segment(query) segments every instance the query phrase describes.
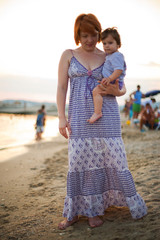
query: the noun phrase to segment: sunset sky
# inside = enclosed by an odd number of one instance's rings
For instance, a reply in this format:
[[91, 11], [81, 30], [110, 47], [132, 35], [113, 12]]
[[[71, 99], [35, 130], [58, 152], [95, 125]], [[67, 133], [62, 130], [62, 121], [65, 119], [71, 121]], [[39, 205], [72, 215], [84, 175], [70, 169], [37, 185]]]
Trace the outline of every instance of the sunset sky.
[[[122, 46], [120, 50], [124, 55], [127, 63], [127, 75], [125, 81], [128, 92], [125, 97], [133, 90], [135, 90], [137, 84], [140, 83], [144, 92], [153, 89], [160, 89], [160, 28], [160, 0], [111, 0], [113, 1], [104, 0], [100, 1], [88, 0], [75, 1], [71, 0], [10, 0], [0, 0], [0, 96], [0, 100], [7, 99], [23, 99], [39, 101], [55, 101], [57, 81], [57, 71], [59, 59], [64, 50], [70, 48], [74, 49], [76, 47], [74, 42], [73, 31], [75, 18], [82, 13], [91, 13], [95, 14], [101, 23], [103, 29], [114, 26], [118, 27], [122, 42]], [[102, 49], [101, 43], [98, 47]]]

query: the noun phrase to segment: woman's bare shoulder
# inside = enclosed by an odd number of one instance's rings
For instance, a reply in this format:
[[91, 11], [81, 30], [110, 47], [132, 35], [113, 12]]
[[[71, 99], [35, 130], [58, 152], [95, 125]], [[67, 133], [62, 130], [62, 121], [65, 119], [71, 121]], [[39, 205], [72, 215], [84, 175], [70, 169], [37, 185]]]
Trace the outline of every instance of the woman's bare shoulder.
[[106, 57], [106, 53], [103, 51], [97, 48], [97, 55], [99, 55], [101, 57], [105, 58]]
[[60, 63], [62, 63], [62, 64], [67, 62], [69, 64], [71, 60], [71, 59], [73, 56], [72, 50], [70, 49], [66, 49], [62, 54], [60, 59]]
[[67, 59], [71, 58], [73, 54], [72, 55], [72, 50], [71, 49], [67, 49], [62, 53], [62, 57]]

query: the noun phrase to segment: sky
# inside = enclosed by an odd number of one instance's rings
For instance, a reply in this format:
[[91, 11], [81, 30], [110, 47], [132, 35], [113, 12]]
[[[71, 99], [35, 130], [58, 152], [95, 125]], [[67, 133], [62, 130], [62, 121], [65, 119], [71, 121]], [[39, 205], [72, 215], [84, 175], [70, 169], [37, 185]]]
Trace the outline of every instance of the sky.
[[[153, 89], [160, 89], [160, 49], [159, 45], [160, 41], [160, 0], [114, 0], [110, 1], [106, 0], [97, 1], [91, 0], [83, 0], [79, 1], [69, 0], [58, 0], [55, 4], [55, 0], [0, 0], [0, 100], [9, 99], [21, 99], [38, 101], [45, 102], [43, 101], [56, 102], [57, 75], [58, 65], [61, 54], [66, 49], [72, 49], [76, 48], [73, 35], [74, 23], [77, 16], [82, 13], [91, 13], [95, 14], [101, 23], [103, 30], [108, 27], [116, 26], [121, 36], [122, 46], [119, 51], [124, 54], [127, 65], [127, 72], [125, 80], [127, 91], [126, 95], [117, 100], [121, 103], [128, 96], [130, 92], [135, 90], [137, 84], [140, 84], [143, 93]], [[102, 44], [98, 44], [97, 47], [102, 49]]]

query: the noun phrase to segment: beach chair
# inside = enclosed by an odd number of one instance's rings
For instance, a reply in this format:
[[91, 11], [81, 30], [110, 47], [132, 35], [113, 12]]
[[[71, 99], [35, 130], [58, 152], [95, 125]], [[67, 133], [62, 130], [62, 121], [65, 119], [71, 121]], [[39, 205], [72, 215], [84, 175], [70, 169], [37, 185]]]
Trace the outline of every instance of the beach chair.
[[158, 110], [158, 123], [157, 121], [158, 127], [157, 125], [156, 130], [159, 130], [160, 126], [160, 110]]
[[160, 120], [159, 118], [158, 127], [157, 125], [156, 130], [159, 130], [160, 128]]

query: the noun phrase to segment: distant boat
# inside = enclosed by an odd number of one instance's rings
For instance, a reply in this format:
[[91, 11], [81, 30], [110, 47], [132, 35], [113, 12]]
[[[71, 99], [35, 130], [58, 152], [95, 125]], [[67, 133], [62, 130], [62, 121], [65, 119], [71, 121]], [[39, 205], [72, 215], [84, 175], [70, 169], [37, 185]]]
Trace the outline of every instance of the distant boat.
[[37, 108], [35, 109], [26, 109], [19, 107], [18, 108], [9, 106], [4, 106], [6, 107], [0, 107], [0, 113], [6, 113], [21, 114], [36, 114], [37, 112]]
[[22, 100], [5, 100], [0, 102], [0, 113], [4, 113], [21, 114], [27, 114], [25, 115], [37, 114], [38, 109], [40, 108], [42, 104], [45, 104], [46, 108], [47, 115], [57, 116], [57, 107], [55, 103], [51, 103], [45, 102], [46, 103], [34, 102]]

